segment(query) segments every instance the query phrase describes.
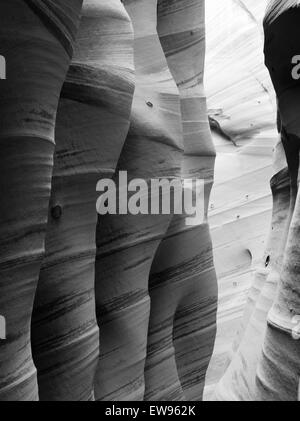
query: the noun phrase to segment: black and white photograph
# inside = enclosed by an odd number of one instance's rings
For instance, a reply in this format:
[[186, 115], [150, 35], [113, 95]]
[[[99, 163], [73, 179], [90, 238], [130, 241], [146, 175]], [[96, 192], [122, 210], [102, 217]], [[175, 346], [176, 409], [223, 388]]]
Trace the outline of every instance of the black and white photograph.
[[121, 416], [133, 419], [154, 416], [188, 416], [200, 418], [202, 405], [226, 402], [300, 402], [300, 193], [298, 189], [300, 177], [300, 0], [0, 0], [0, 402], [97, 402], [101, 416]]

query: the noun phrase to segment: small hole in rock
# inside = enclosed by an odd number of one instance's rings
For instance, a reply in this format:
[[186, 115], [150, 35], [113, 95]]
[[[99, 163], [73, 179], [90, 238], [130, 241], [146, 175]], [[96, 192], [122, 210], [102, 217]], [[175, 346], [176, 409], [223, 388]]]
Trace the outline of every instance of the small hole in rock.
[[267, 256], [267, 257], [265, 261], [265, 267], [268, 267], [270, 263], [270, 256]]
[[51, 210], [51, 214], [52, 218], [57, 220], [57, 219], [61, 218], [62, 214], [62, 210], [61, 206], [57, 205], [58, 206], [54, 206]]

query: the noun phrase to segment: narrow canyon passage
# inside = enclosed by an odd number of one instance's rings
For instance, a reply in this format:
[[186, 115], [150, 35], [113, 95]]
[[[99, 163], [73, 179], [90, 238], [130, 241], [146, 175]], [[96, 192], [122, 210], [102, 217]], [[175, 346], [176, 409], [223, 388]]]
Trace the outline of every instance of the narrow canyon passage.
[[201, 401], [300, 401], [300, 251], [299, 247], [300, 95], [300, 0], [0, 0], [0, 401], [97, 401], [106, 414], [140, 416], [150, 408], [177, 415], [185, 407], [203, 416]]

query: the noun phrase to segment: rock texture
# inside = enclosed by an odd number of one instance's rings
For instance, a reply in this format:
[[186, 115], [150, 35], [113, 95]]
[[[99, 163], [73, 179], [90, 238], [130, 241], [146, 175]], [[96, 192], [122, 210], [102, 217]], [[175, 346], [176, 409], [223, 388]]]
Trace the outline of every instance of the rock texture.
[[[235, 344], [236, 352], [225, 374], [218, 385], [214, 396], [216, 400], [242, 401], [246, 400], [251, 401], [256, 400], [256, 370], [261, 354], [262, 347], [267, 325], [267, 317], [275, 296], [283, 255], [289, 223], [290, 205], [290, 183], [287, 168], [283, 167], [280, 172], [277, 172], [271, 180], [271, 185], [273, 196], [273, 211], [272, 224], [263, 262], [261, 266], [256, 271], [253, 284], [250, 290], [242, 324], [238, 337]], [[276, 150], [279, 153], [283, 153], [282, 147]], [[282, 161], [284, 165], [284, 159]]]
[[32, 358], [30, 338], [30, 324], [34, 297], [43, 256], [53, 163], [55, 122], [59, 96], [70, 61], [82, 3], [81, 0], [58, 0], [55, 5], [49, 0], [2, 0], [0, 6], [0, 29], [1, 53], [5, 55], [7, 63], [7, 79], [0, 83], [0, 137], [1, 141], [0, 184], [1, 195], [0, 208], [0, 248], [1, 252], [0, 265], [0, 303], [1, 315], [6, 318], [7, 328], [7, 339], [0, 344], [0, 400], [38, 400], [38, 394], [35, 368]]
[[244, 147], [243, 153], [253, 154], [260, 156], [267, 154], [274, 147], [274, 116], [276, 109], [276, 102], [271, 81], [264, 64], [263, 47], [263, 29], [262, 22], [267, 1], [243, 0], [225, 0], [221, 3], [216, 0], [207, 1], [207, 43], [206, 66], [206, 79], [205, 83], [208, 100], [209, 116], [219, 124], [223, 137], [228, 139], [227, 144], [233, 143], [240, 148]]
[[[296, 32], [298, 9], [292, 9], [273, 20], [266, 19], [265, 24], [265, 57], [277, 95], [278, 109], [278, 129], [281, 134], [281, 140], [275, 149], [274, 174], [271, 180], [273, 199], [272, 225], [264, 256], [264, 265], [267, 267], [258, 271], [253, 287], [250, 291], [250, 298], [244, 315], [243, 326], [244, 334], [240, 332], [236, 344], [237, 350], [225, 374], [217, 387], [214, 398], [220, 400], [264, 400], [298, 400], [299, 363], [298, 320], [299, 304], [296, 278], [298, 253], [296, 244], [297, 222], [297, 201], [298, 152], [294, 129], [296, 120], [296, 108], [292, 104], [296, 99], [297, 83], [292, 80], [292, 58], [294, 49], [292, 40], [297, 40], [292, 31]], [[271, 7], [286, 6], [286, 2], [270, 2]]]
[[74, 56], [61, 95], [58, 112], [56, 131], [56, 146], [46, 243], [46, 253], [41, 270], [35, 303], [32, 327], [32, 337], [34, 357], [38, 371], [40, 400], [65, 400], [81, 401], [94, 399], [93, 384], [99, 353], [99, 337], [95, 309], [94, 281], [95, 275], [95, 236], [97, 220], [96, 207], [96, 185], [99, 179], [113, 175], [127, 132], [134, 88], [133, 71], [133, 32], [130, 20], [122, 4], [117, 0], [85, 0]]
[[[174, 217], [170, 215], [129, 215], [107, 216], [102, 219], [97, 235], [96, 288], [97, 314], [100, 330], [101, 350], [96, 382], [96, 398], [100, 400], [172, 400], [201, 399], [206, 369], [210, 358], [214, 341], [216, 305], [216, 281], [212, 257], [212, 249], [207, 220], [190, 229], [186, 226], [185, 217]], [[212, 182], [215, 153], [212, 145], [203, 90], [204, 38], [204, 2], [171, 2], [151, 0], [139, 1], [123, 1], [133, 22], [135, 34], [135, 49], [136, 85], [129, 132], [118, 164], [115, 180], [119, 171], [127, 171], [129, 181], [133, 178], [147, 179], [149, 186], [151, 178], [166, 178], [170, 180], [189, 178], [205, 178], [205, 216]]]
[[[100, 219], [101, 224], [97, 232], [96, 291], [97, 316], [100, 329], [101, 352], [96, 380], [96, 400], [140, 400], [144, 398], [145, 386], [144, 375], [150, 308], [149, 285], [149, 274], [156, 251], [171, 222], [171, 215], [125, 215], [107, 215]], [[180, 176], [183, 145], [179, 95], [176, 85], [171, 75], [156, 31], [157, 15], [157, 0], [125, 0], [124, 4], [132, 20], [135, 34], [134, 49], [136, 76], [136, 84], [131, 115], [130, 129], [118, 164], [115, 179], [118, 184], [118, 172], [127, 171], [129, 183], [133, 178], [145, 179], [150, 187], [150, 179], [162, 177], [172, 179]], [[118, 185], [118, 191], [126, 187]]]
[[[215, 400], [299, 400], [300, 355], [299, 246], [299, 200], [298, 191], [300, 138], [299, 129], [299, 57], [294, 55], [298, 48], [300, 8], [297, 1], [270, 0], [265, 26], [265, 60], [272, 79], [263, 64], [263, 17], [266, 1], [242, 0], [208, 0], [209, 24], [207, 66], [208, 109], [203, 86], [205, 47], [204, 0], [83, 0], [63, 0], [2, 0], [0, 7], [0, 53], [6, 56], [8, 80], [0, 82], [0, 137], [1, 141], [0, 188], [2, 195], [0, 206], [0, 323], [6, 322], [7, 338], [0, 345], [0, 400], [46, 400], [55, 401], [122, 400], [201, 401], [206, 373], [214, 346], [216, 327], [217, 284], [213, 258], [213, 239], [220, 290], [219, 333], [208, 380], [210, 390], [226, 365], [226, 370], [213, 395]], [[150, 214], [150, 205], [168, 195], [163, 188], [153, 197], [151, 180], [161, 178], [182, 183], [184, 198], [187, 193], [203, 202], [203, 217], [191, 226], [186, 213], [176, 216], [173, 205], [168, 213]], [[117, 195], [124, 196], [129, 186], [130, 214], [119, 206], [116, 213], [97, 217], [98, 181], [108, 177], [117, 183]], [[209, 122], [218, 152], [216, 186], [211, 198], [216, 156], [209, 126]], [[204, 180], [203, 191], [184, 183], [191, 178]], [[263, 238], [268, 228], [265, 221], [270, 214], [272, 220], [267, 242]], [[261, 180], [271, 177], [271, 192]], [[127, 183], [119, 182], [120, 172], [126, 172]], [[275, 111], [280, 138], [276, 144]], [[257, 267], [250, 286], [252, 267]], [[81, 20], [76, 46], [74, 40]], [[273, 166], [269, 161], [274, 147]], [[271, 214], [270, 192], [274, 201]], [[249, 287], [247, 302], [245, 291]]]
[[200, 179], [205, 181], [203, 202], [204, 210], [204, 221], [200, 221], [194, 226], [188, 226], [186, 220], [187, 215], [175, 215], [153, 261], [149, 282], [151, 302], [147, 360], [146, 365], [146, 399], [157, 400], [201, 400], [202, 396], [206, 372], [212, 353], [215, 337], [217, 290], [217, 283], [214, 269], [211, 240], [207, 219], [207, 212], [209, 197], [213, 181], [215, 154], [208, 122], [206, 103], [203, 86], [205, 47], [205, 18], [204, 1], [195, 1], [189, 2], [180, 0], [171, 2], [158, 0], [158, 34], [170, 68], [179, 90], [183, 128], [184, 154], [181, 165], [181, 179]]
[[272, 165], [272, 155], [278, 135], [276, 129], [276, 100], [268, 72], [264, 64], [262, 23], [266, 2], [225, 0], [221, 2], [217, 0], [206, 1], [206, 37], [207, 41], [206, 56], [205, 84], [208, 102], [208, 107], [214, 142], [217, 152], [214, 186], [212, 191], [209, 209], [209, 219], [214, 249], [214, 257], [219, 286], [218, 329], [215, 349], [206, 380], [206, 398], [210, 395], [229, 364], [240, 341], [241, 335], [236, 336], [237, 331], [242, 332], [241, 323], [245, 323], [249, 315], [242, 321], [247, 298], [247, 293], [252, 284], [255, 270], [260, 267], [252, 294], [254, 300], [258, 293], [257, 288], [266, 276], [264, 268], [265, 252], [272, 210], [272, 200], [269, 180], [277, 172]]
[[[74, 41], [80, 19], [82, 1], [12, 0], [1, 5], [3, 20], [0, 34], [9, 63], [9, 82], [3, 86], [1, 137], [6, 159], [1, 166], [1, 186], [5, 197], [1, 204], [1, 240], [5, 253], [1, 255], [1, 311], [7, 319], [8, 339], [0, 348], [0, 400], [38, 400], [35, 362], [38, 373], [39, 399], [44, 400], [93, 400], [96, 365], [95, 394], [97, 400], [201, 399], [205, 374], [214, 341], [216, 304], [216, 284], [207, 214], [208, 201], [213, 179], [215, 152], [212, 145], [203, 90], [204, 42], [204, 2], [171, 2], [152, 0], [85, 0], [75, 50]], [[113, 176], [116, 182], [120, 171], [127, 171], [128, 182], [139, 177], [150, 187], [150, 180], [162, 178], [182, 182], [186, 178], [204, 178], [204, 221], [189, 229], [186, 225], [186, 215], [174, 218], [174, 209], [165, 214], [109, 215], [97, 218], [95, 206], [97, 199], [96, 185], [100, 178]], [[98, 323], [101, 331], [100, 357]], [[161, 190], [155, 200], [161, 199], [164, 194]], [[96, 276], [96, 300], [94, 286]]]
[[[270, 400], [297, 401], [300, 372], [300, 353], [299, 330], [300, 298], [299, 273], [299, 211], [300, 207], [298, 190], [299, 170], [300, 137], [299, 114], [299, 79], [293, 70], [294, 57], [298, 44], [300, 8], [296, 7], [284, 10], [285, 2], [271, 1], [271, 10], [281, 6], [282, 10], [273, 17], [271, 13], [266, 16], [264, 27], [265, 31], [265, 54], [266, 60], [277, 96], [279, 113], [281, 122], [281, 131], [289, 168], [293, 211], [276, 296], [268, 317], [268, 325], [262, 351], [262, 358], [259, 363], [257, 371], [257, 396], [263, 400]], [[293, 5], [297, 5], [296, 0]]]

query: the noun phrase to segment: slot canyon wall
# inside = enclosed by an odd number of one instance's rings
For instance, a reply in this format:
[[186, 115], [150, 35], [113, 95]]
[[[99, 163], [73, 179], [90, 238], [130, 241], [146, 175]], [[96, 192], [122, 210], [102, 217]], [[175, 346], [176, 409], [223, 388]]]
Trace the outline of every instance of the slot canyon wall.
[[[299, 364], [299, 336], [297, 324], [299, 308], [299, 299], [297, 299], [298, 283], [296, 273], [298, 255], [295, 237], [297, 230], [297, 207], [295, 203], [297, 195], [298, 162], [297, 131], [295, 127], [297, 104], [297, 82], [293, 81], [291, 61], [296, 47], [292, 40], [296, 40], [297, 17], [300, 13], [295, 9], [291, 9], [271, 23], [265, 23], [263, 36], [265, 59], [276, 92], [278, 105], [277, 128], [280, 134], [273, 151], [273, 161], [270, 184], [273, 202], [271, 221], [271, 228], [261, 256], [256, 262], [256, 269], [253, 275], [245, 309], [238, 323], [239, 329], [235, 338], [230, 337], [230, 353], [228, 339], [222, 331], [222, 326], [231, 319], [237, 320], [237, 312], [232, 312], [232, 308], [221, 303], [219, 317], [220, 330], [217, 341], [215, 355], [211, 365], [211, 387], [206, 388], [208, 399], [217, 400], [251, 401], [258, 400], [298, 400]], [[263, 28], [257, 2], [234, 2], [233, 8], [238, 8], [246, 13], [248, 21], [254, 27], [259, 21], [259, 33]], [[270, 102], [274, 103], [273, 87], [269, 88], [271, 82], [261, 82], [270, 80], [262, 66], [264, 62], [259, 57], [257, 61], [263, 71], [263, 79], [252, 71], [253, 60], [250, 68], [248, 63], [246, 74], [252, 79], [253, 74], [265, 92], [271, 93]], [[227, 364], [218, 372], [218, 365], [213, 361], [224, 358], [224, 350], [227, 354]], [[248, 116], [254, 115], [255, 109], [254, 103], [246, 102]], [[270, 122], [263, 110], [263, 101], [260, 101], [260, 116], [266, 123]], [[266, 124], [259, 127], [258, 138], [266, 135]], [[228, 367], [215, 388], [213, 379], [215, 374], [215, 381], [226, 366]], [[276, 11], [287, 3], [275, 0], [271, 6], [276, 6]], [[255, 141], [256, 136], [250, 140], [250, 148], [254, 145], [256, 150], [262, 153]], [[255, 43], [248, 37], [247, 57], [251, 56], [250, 46]], [[248, 163], [255, 163], [251, 158], [251, 150], [247, 145]], [[232, 73], [240, 86], [243, 82], [239, 78], [240, 74]], [[228, 126], [230, 135], [231, 115], [228, 123], [221, 124], [221, 128]], [[243, 116], [241, 102], [235, 102], [240, 109], [239, 117]], [[252, 213], [259, 211], [253, 202]], [[242, 89], [243, 99], [247, 99], [246, 91]], [[231, 312], [228, 317], [222, 307]], [[236, 44], [233, 54], [239, 51]], [[218, 100], [222, 100], [222, 89]], [[254, 177], [251, 172], [251, 184]], [[288, 120], [293, 128], [287, 125]], [[244, 61], [239, 60], [237, 66]], [[223, 116], [218, 120], [222, 123]], [[252, 197], [248, 194], [247, 201]]]
[[[0, 162], [0, 321], [5, 320], [7, 337], [0, 341], [0, 401], [143, 401], [186, 401], [213, 400], [299, 400], [299, 318], [298, 245], [299, 221], [298, 174], [299, 169], [298, 84], [277, 76], [288, 69], [291, 50], [283, 48], [296, 33], [298, 13], [294, 9], [262, 27], [267, 0], [65, 0], [2, 0], [0, 7], [0, 52], [7, 61], [7, 78], [0, 81], [0, 136], [2, 152]], [[151, 180], [161, 178], [182, 185], [182, 196], [204, 201], [203, 215], [191, 225], [188, 213], [176, 214], [178, 195], [168, 213], [149, 213], [149, 202], [159, 202], [167, 192], [164, 187], [153, 196]], [[135, 214], [116, 206], [115, 212], [99, 215], [95, 209], [111, 206], [109, 197], [99, 199], [105, 187], [114, 185], [116, 196], [127, 197]], [[187, 182], [193, 178], [205, 181], [200, 191]], [[118, 175], [126, 172], [126, 183]]]
[[[0, 347], [0, 400], [174, 400], [201, 400], [205, 377], [215, 338], [217, 288], [207, 216], [208, 202], [213, 180], [215, 153], [210, 134], [203, 88], [203, 72], [205, 47], [204, 2], [170, 2], [151, 0], [90, 0], [66, 2], [12, 0], [1, 2], [2, 27], [0, 39], [7, 51], [8, 81], [1, 84], [2, 112], [0, 127], [5, 153], [1, 167], [1, 188], [4, 194], [1, 204], [1, 311], [7, 319], [7, 339]], [[173, 208], [168, 215], [109, 215], [97, 217], [96, 204], [103, 176], [116, 181], [119, 171], [127, 171], [129, 182], [138, 178], [148, 185], [153, 177], [182, 182], [185, 190], [205, 198], [204, 221], [190, 227], [186, 223], [186, 215], [175, 217]], [[183, 183], [190, 176], [203, 177], [204, 191], [194, 191]], [[26, 199], [21, 192], [21, 179], [25, 183]], [[184, 68], [180, 64], [182, 59], [187, 60]]]
[[[244, 329], [241, 322], [249, 317], [243, 313], [248, 300], [255, 301], [258, 292], [255, 285], [265, 278], [265, 266], [267, 239], [270, 229], [272, 209], [272, 199], [269, 181], [275, 173], [282, 169], [280, 163], [273, 168], [273, 150], [278, 141], [276, 126], [276, 100], [271, 81], [264, 63], [263, 48], [264, 43], [262, 22], [267, 2], [226, 0], [221, 3], [215, 0], [206, 3], [206, 37], [207, 41], [205, 75], [205, 86], [208, 103], [208, 109], [214, 142], [217, 152], [214, 187], [212, 193], [209, 210], [209, 219], [213, 238], [215, 263], [219, 284], [218, 329], [215, 349], [206, 380], [206, 398], [210, 396], [232, 358]], [[281, 144], [277, 148], [283, 153]]]
[[47, 0], [43, 1], [3, 0], [0, 5], [0, 29], [1, 51], [5, 55], [7, 66], [7, 80], [1, 80], [0, 90], [1, 140], [0, 187], [2, 197], [0, 203], [0, 272], [0, 310], [6, 321], [7, 338], [0, 343], [0, 400], [38, 400], [38, 391], [36, 369], [32, 360], [30, 327], [34, 298], [44, 254], [44, 248], [55, 144], [54, 135], [59, 96], [72, 56], [82, 3], [82, 0], [58, 0], [54, 11], [52, 2]]
[[[167, 215], [105, 216], [97, 236], [96, 291], [98, 321], [100, 326], [100, 342], [102, 346], [96, 381], [96, 398], [109, 400], [122, 399], [171, 400], [201, 399], [204, 385], [205, 375], [214, 342], [217, 293], [210, 235], [205, 214], [205, 223], [192, 228], [186, 226], [186, 215], [180, 216]], [[129, 132], [117, 167], [117, 171], [127, 171], [128, 179], [141, 178], [150, 183], [151, 178], [163, 177], [171, 180], [198, 177], [205, 179], [205, 205], [207, 210], [209, 196], [212, 183], [215, 153], [211, 140], [203, 91], [204, 41], [204, 2], [175, 1], [171, 3], [164, 1], [123, 1], [132, 20], [135, 34], [135, 54], [136, 84]], [[118, 346], [121, 336], [122, 348]], [[127, 359], [122, 358], [125, 351]]]
[[119, 0], [84, 0], [81, 21], [77, 36], [73, 59], [62, 90], [58, 109], [56, 127], [56, 145], [45, 249], [35, 300], [32, 325], [32, 342], [34, 359], [38, 372], [39, 394], [41, 400], [94, 400], [94, 380], [99, 354], [99, 335], [95, 307], [95, 258], [96, 252], [95, 235], [97, 223], [96, 204], [97, 197], [96, 186], [99, 180], [113, 176], [128, 130], [134, 87], [133, 31], [129, 16]]

